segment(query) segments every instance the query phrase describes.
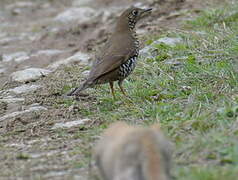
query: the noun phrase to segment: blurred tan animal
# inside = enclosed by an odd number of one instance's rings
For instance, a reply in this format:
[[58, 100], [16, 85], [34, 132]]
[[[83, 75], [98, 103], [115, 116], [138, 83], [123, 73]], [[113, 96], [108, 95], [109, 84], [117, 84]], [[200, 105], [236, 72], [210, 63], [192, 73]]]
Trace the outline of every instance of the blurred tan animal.
[[122, 122], [118, 122], [113, 124], [105, 131], [101, 140], [100, 139], [94, 150], [94, 157], [96, 160], [96, 164], [103, 179], [106, 180], [170, 180], [170, 164], [172, 151], [170, 142], [166, 140], [164, 136], [161, 134], [160, 129], [158, 125], [148, 128], [136, 127], [130, 126]]

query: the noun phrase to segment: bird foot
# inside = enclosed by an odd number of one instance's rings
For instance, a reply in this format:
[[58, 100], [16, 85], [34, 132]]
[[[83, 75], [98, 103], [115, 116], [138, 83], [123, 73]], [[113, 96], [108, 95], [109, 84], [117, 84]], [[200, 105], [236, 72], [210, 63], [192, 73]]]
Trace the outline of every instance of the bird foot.
[[78, 88], [74, 88], [70, 90], [65, 96], [74, 96], [74, 93], [77, 89]]
[[91, 95], [86, 93], [85, 93], [81, 93], [73, 96], [78, 97], [87, 97]]
[[88, 94], [80, 94], [76, 96], [74, 96], [75, 100], [79, 101], [84, 100], [96, 100], [96, 97], [91, 96]]
[[64, 94], [61, 96], [65, 99], [73, 99], [73, 96], [69, 96], [68, 94]]
[[125, 96], [126, 100], [131, 103], [133, 103], [132, 98], [128, 97], [130, 96]]
[[67, 99], [83, 100], [86, 99], [92, 99], [94, 98], [90, 97], [90, 95], [85, 93], [75, 94], [71, 93], [72, 91], [71, 92], [63, 95], [64, 98]]

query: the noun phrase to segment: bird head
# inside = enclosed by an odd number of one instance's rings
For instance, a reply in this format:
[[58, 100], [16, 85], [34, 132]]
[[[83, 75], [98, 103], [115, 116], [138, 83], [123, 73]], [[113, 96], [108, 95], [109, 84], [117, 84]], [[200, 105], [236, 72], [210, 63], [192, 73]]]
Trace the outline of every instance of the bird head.
[[124, 11], [120, 17], [119, 18], [118, 23], [117, 25], [119, 29], [121, 27], [119, 26], [126, 28], [125, 26], [129, 27], [129, 29], [134, 29], [135, 26], [138, 21], [146, 16], [151, 12], [152, 8], [144, 9], [133, 7], [130, 8]]

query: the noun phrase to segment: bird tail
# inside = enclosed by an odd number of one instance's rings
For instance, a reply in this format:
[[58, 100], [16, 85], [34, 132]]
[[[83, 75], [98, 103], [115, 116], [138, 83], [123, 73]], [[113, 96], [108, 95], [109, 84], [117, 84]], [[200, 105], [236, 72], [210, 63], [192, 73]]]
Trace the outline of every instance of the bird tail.
[[91, 86], [91, 83], [90, 83], [88, 81], [84, 82], [80, 87], [75, 88], [68, 93], [67, 92], [67, 96], [76, 96], [82, 91], [86, 89]]

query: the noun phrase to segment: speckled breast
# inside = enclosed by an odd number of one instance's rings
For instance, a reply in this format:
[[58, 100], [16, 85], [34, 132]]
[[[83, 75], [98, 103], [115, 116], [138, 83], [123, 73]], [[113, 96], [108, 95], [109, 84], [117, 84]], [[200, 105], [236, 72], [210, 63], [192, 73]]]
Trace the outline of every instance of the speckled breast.
[[136, 65], [137, 57], [137, 55], [134, 56], [129, 59], [119, 67], [119, 79], [124, 79], [131, 74], [131, 73], [134, 69]]
[[138, 41], [136, 32], [132, 29], [131, 28], [132, 34], [133, 39], [134, 37], [134, 55], [132, 56], [125, 62], [119, 67], [119, 78], [117, 79], [121, 80], [119, 79], [124, 79], [129, 76], [134, 69], [136, 65], [137, 60], [139, 53], [139, 41]]

